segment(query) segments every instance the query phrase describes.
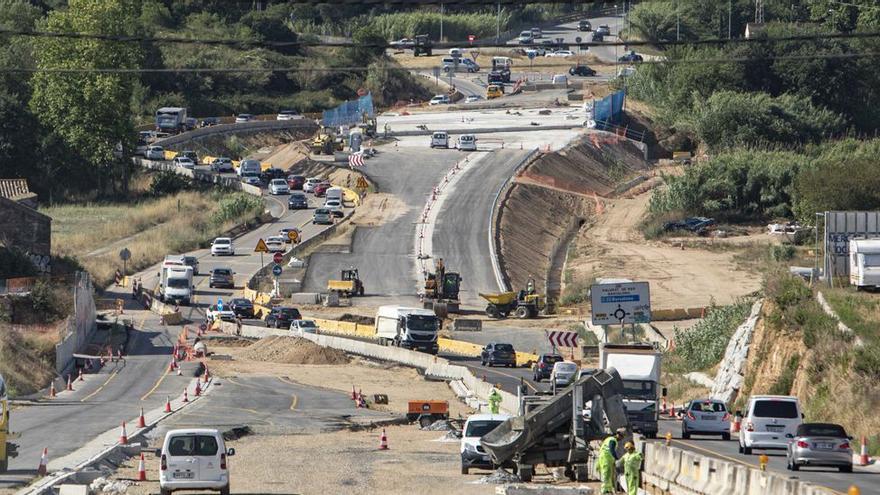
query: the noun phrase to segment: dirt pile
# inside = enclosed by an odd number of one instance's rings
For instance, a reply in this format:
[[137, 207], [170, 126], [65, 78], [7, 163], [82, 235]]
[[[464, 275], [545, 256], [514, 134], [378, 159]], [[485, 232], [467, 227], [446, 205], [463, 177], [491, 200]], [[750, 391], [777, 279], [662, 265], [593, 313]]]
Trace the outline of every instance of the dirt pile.
[[307, 340], [295, 337], [272, 336], [261, 340], [240, 353], [240, 357], [248, 360], [289, 364], [301, 364], [324, 365], [347, 364], [350, 360], [344, 352], [334, 349], [321, 347]]
[[54, 376], [55, 346], [57, 342], [58, 329], [53, 326], [30, 326], [8, 325], [0, 325], [0, 373], [4, 377], [10, 397], [20, 397], [34, 393], [47, 386]]

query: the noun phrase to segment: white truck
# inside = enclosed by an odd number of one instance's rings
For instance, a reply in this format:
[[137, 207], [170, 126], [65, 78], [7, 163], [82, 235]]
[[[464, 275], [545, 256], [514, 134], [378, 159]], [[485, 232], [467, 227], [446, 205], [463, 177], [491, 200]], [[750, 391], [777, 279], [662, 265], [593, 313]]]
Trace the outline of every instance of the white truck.
[[163, 264], [160, 274], [160, 282], [158, 295], [160, 301], [179, 304], [187, 306], [192, 303], [195, 288], [193, 284], [193, 268], [176, 263], [172, 261]]
[[638, 432], [649, 438], [655, 438], [658, 432], [658, 425], [661, 393], [659, 386], [662, 354], [656, 344], [606, 344], [600, 344], [600, 367], [604, 369], [615, 368], [619, 373], [624, 385], [623, 401], [629, 422], [633, 431]]
[[880, 287], [880, 239], [860, 239], [856, 240], [850, 240], [849, 247], [849, 263], [850, 283], [858, 289], [865, 287], [875, 288]]
[[442, 323], [432, 310], [389, 305], [379, 307], [375, 319], [375, 333], [381, 344], [386, 345], [392, 345], [409, 349], [421, 351], [436, 355], [439, 349], [438, 340], [438, 332]]

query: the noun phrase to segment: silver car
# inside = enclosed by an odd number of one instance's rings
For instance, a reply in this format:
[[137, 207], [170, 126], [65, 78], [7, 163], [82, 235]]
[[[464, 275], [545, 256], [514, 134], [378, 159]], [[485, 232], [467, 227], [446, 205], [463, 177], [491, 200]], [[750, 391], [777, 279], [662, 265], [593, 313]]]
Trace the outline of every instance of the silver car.
[[804, 423], [798, 426], [794, 437], [790, 440], [787, 450], [787, 466], [789, 470], [796, 471], [802, 466], [818, 466], [837, 467], [840, 472], [852, 472], [852, 459], [853, 453], [850, 443], [851, 438], [847, 435], [843, 427], [837, 424], [819, 423]]
[[578, 372], [578, 364], [568, 361], [561, 361], [554, 363], [550, 379], [554, 392], [558, 389], [565, 388], [573, 382]]
[[681, 435], [683, 439], [689, 439], [692, 434], [711, 435], [716, 435], [720, 434], [723, 440], [730, 440], [730, 415], [724, 402], [713, 399], [699, 399], [691, 401], [682, 416]]

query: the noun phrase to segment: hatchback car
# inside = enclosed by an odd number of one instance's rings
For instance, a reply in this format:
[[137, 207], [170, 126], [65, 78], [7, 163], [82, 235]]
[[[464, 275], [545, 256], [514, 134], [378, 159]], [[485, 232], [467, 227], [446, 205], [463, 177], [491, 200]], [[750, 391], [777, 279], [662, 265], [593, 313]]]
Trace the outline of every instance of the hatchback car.
[[584, 31], [588, 32], [592, 30], [591, 23], [587, 20], [580, 20], [578, 24], [578, 31]]
[[178, 155], [173, 159], [172, 164], [178, 167], [181, 167], [186, 169], [190, 169], [190, 170], [195, 168], [195, 162], [191, 159], [187, 157]]
[[235, 252], [234, 245], [232, 239], [228, 237], [219, 237], [214, 240], [211, 245], [211, 256], [228, 255], [233, 255], [234, 257]]
[[520, 44], [529, 44], [533, 43], [534, 39], [531, 30], [525, 30], [527, 31], [522, 31], [517, 39]]
[[265, 319], [267, 327], [282, 328], [289, 328], [291, 324], [294, 320], [301, 320], [301, 313], [296, 308], [286, 307], [273, 307]]
[[269, 183], [269, 194], [276, 195], [289, 194], [289, 189], [287, 181], [284, 179], [272, 179]]
[[690, 402], [682, 416], [681, 435], [683, 439], [689, 439], [692, 434], [711, 435], [721, 435], [723, 440], [730, 440], [730, 415], [724, 402], [712, 399], [698, 399]]
[[802, 423], [803, 414], [797, 397], [791, 396], [759, 395], [750, 397], [745, 412], [742, 422], [742, 429], [739, 436], [739, 452], [750, 456], [753, 449], [787, 449], [789, 441], [795, 434], [798, 426]]
[[571, 67], [568, 71], [570, 75], [575, 76], [588, 77], [596, 75], [596, 71], [588, 66], [579, 64]]
[[281, 110], [276, 116], [276, 120], [282, 121], [283, 120], [295, 120], [303, 118], [302, 114], [295, 110]]
[[259, 187], [263, 186], [259, 176], [254, 174], [246, 174], [241, 176], [241, 182], [250, 185]]
[[149, 160], [165, 160], [164, 149], [162, 146], [154, 146], [156, 145], [147, 147], [144, 153], [144, 157]]
[[330, 210], [325, 208], [317, 208], [314, 212], [312, 224], [333, 224], [333, 216]]
[[562, 356], [557, 354], [543, 354], [539, 356], [534, 368], [533, 378], [535, 382], [539, 382], [543, 379], [549, 379], [550, 377], [555, 363], [560, 362], [564, 360]]
[[332, 187], [331, 183], [327, 181], [323, 181], [312, 188], [313, 194], [318, 197], [323, 197], [326, 193], [326, 191]]
[[465, 99], [465, 103], [474, 103], [480, 101], [480, 96], [478, 95], [468, 95]]
[[254, 308], [253, 303], [249, 300], [245, 298], [234, 298], [229, 302], [229, 306], [231, 310], [236, 314], [234, 315], [244, 318], [254, 318]]
[[516, 352], [511, 344], [503, 343], [495, 343], [493, 342], [486, 345], [481, 352], [481, 365], [490, 367], [498, 365], [509, 367], [516, 367]]
[[255, 119], [254, 115], [250, 114], [243, 113], [236, 116], [235, 121], [235, 123], [245, 123], [253, 121]]
[[630, 51], [630, 52], [618, 58], [618, 62], [639, 62], [643, 61], [643, 57], [634, 51]]
[[323, 207], [329, 210], [333, 216], [341, 218], [344, 217], [344, 213], [342, 201], [335, 199], [327, 199]]
[[227, 157], [218, 157], [211, 162], [211, 170], [215, 172], [222, 173], [230, 173], [234, 172], [234, 167], [231, 159]]
[[429, 101], [429, 105], [433, 106], [434, 105], [448, 104], [450, 103], [450, 99], [448, 95], [436, 95]]
[[318, 332], [319, 328], [317, 324], [312, 320], [307, 320], [302, 319], [298, 320], [294, 320], [290, 325], [289, 330], [293, 333], [297, 335], [301, 336], [306, 333], [315, 334]]
[[230, 483], [227, 458], [235, 455], [235, 450], [231, 448], [227, 450], [221, 433], [215, 429], [179, 429], [167, 431], [162, 448], [157, 451], [160, 461], [159, 481], [161, 494], [166, 495], [178, 490], [216, 490], [225, 495], [230, 494]]
[[603, 25], [599, 25], [595, 32], [598, 33], [604, 36], [609, 36], [611, 33], [610, 28], [608, 25], [602, 24]]
[[291, 191], [296, 190], [302, 190], [304, 184], [306, 179], [303, 175], [289, 175], [287, 178], [288, 186]]
[[185, 266], [193, 267], [193, 275], [195, 276], [199, 275], [199, 263], [198, 259], [194, 256], [190, 255], [183, 255], [182, 259]]
[[308, 200], [305, 194], [298, 192], [294, 192], [289, 196], [288, 203], [288, 209], [309, 209]]
[[234, 273], [231, 268], [215, 268], [210, 272], [209, 283], [209, 288], [225, 288], [234, 289]]
[[265, 243], [269, 252], [273, 253], [278, 252], [285, 252], [286, 246], [285, 237], [279, 236], [271, 236], [266, 238]]
[[554, 363], [550, 379], [553, 389], [557, 389], [566, 387], [572, 383], [576, 377], [578, 370], [578, 366], [576, 363], [568, 361], [562, 361]]
[[463, 428], [460, 447], [461, 465], [461, 474], [468, 474], [470, 468], [478, 468], [490, 470], [495, 468], [489, 455], [483, 448], [480, 443], [481, 438], [492, 431], [511, 417], [505, 414], [476, 414], [469, 416]]
[[302, 189], [305, 192], [312, 192], [315, 186], [322, 182], [322, 179], [315, 177], [310, 177], [305, 180]]
[[852, 460], [853, 452], [850, 442], [851, 438], [847, 434], [842, 426], [836, 424], [820, 423], [805, 423], [798, 426], [793, 439], [789, 442], [787, 452], [787, 469], [797, 471], [802, 466], [810, 466], [837, 467], [840, 472], [852, 472]]

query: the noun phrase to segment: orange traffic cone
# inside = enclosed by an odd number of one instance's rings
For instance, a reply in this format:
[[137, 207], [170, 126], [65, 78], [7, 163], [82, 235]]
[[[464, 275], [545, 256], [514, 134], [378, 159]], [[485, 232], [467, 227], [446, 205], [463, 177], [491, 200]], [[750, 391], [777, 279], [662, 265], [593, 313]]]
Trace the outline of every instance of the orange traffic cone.
[[867, 452], [867, 445], [866, 436], [861, 436], [860, 448], [859, 465], [866, 466], [870, 464], [870, 458]]
[[197, 397], [201, 395], [201, 388], [200, 383], [197, 379], [194, 392], [194, 395]]
[[164, 411], [166, 413], [171, 413], [172, 411], [170, 402], [170, 398], [166, 397], [166, 401]]
[[138, 481], [145, 481], [147, 480], [145, 468], [145, 460], [144, 455], [145, 454], [141, 453], [138, 468]]
[[67, 385], [66, 390], [68, 391], [72, 391], [74, 390], [72, 384], [71, 377], [72, 376], [68, 375]]
[[44, 447], [41, 457], [38, 469], [38, 475], [43, 476], [47, 475], [48, 455], [48, 449]]
[[189, 402], [188, 396], [188, 392], [186, 388], [184, 390], [182, 402], [186, 403]]
[[78, 380], [82, 382], [83, 381], [84, 381], [83, 375], [83, 371], [81, 368], [79, 371], [79, 375]]
[[206, 383], [208, 382], [209, 378], [209, 372], [207, 364], [205, 364], [205, 368], [203, 376], [203, 382]]
[[352, 387], [352, 389], [351, 400], [356, 401], [357, 399], [357, 395], [354, 384]]
[[56, 389], [54, 384], [54, 380], [51, 382], [49, 394], [50, 398], [55, 398], [56, 396]]
[[144, 428], [146, 427], [144, 413], [143, 408], [141, 408], [140, 411], [140, 415], [138, 419], [137, 427], [140, 428]]
[[175, 370], [176, 366], [176, 362], [173, 356], [170, 362], [168, 370], [170, 372]]
[[383, 427], [381, 438], [380, 436], [380, 441], [379, 450], [389, 450], [386, 432], [384, 428]]
[[127, 445], [128, 444], [128, 440], [126, 430], [126, 425], [124, 421], [123, 421], [121, 425], [121, 434], [119, 442], [119, 444], [123, 445]]

